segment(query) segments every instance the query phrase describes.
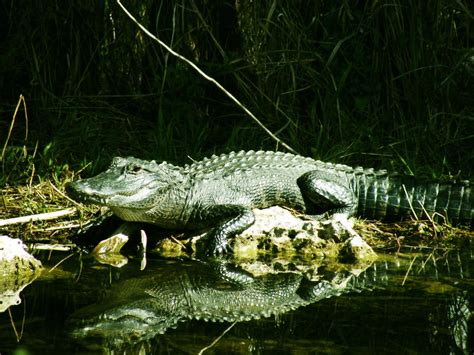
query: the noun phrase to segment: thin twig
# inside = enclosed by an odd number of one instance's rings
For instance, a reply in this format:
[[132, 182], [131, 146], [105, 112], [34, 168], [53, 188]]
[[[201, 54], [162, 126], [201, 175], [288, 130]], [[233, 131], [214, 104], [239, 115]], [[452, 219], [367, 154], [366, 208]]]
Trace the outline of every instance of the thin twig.
[[35, 232], [41, 232], [56, 231], [60, 230], [69, 229], [79, 228], [83, 227], [83, 224], [81, 223], [69, 223], [62, 225], [57, 225], [49, 227], [44, 228], [40, 228], [36, 229], [34, 228], [30, 231]]
[[222, 332], [222, 334], [217, 337], [211, 344], [201, 349], [198, 354], [203, 354], [203, 353], [217, 344], [224, 335], [234, 327], [237, 322], [238, 321], [234, 321], [227, 329]]
[[147, 35], [158, 43], [174, 56], [180, 59], [185, 62], [198, 72], [202, 77], [211, 82], [233, 101], [246, 113], [273, 139], [279, 144], [291, 152], [296, 153], [296, 151], [273, 134], [257, 117], [236, 98], [228, 91], [216, 80], [208, 75], [203, 71], [195, 64], [187, 58], [176, 52], [159, 39], [149, 31], [133, 17], [133, 16], [122, 4], [120, 0], [116, 0], [118, 4], [129, 18], [138, 25], [139, 28]]
[[84, 208], [84, 205], [81, 204], [72, 199], [65, 194], [60, 190], [50, 181], [49, 182], [50, 186], [59, 194], [64, 198], [68, 200], [70, 202], [74, 204], [80, 208]]
[[57, 268], [59, 266], [65, 261], [69, 259], [70, 258], [76, 254], [74, 253], [72, 253], [68, 255], [61, 260], [48, 271], [51, 272]]
[[26, 300], [23, 296], [22, 298], [23, 306], [23, 315], [20, 333], [19, 334], [16, 328], [12, 313], [11, 314], [11, 309], [9, 306], [8, 311], [8, 312], [11, 324], [17, 340], [17, 342], [20, 342], [22, 338], [24, 330], [25, 321], [26, 317]]
[[52, 212], [31, 215], [12, 218], [0, 220], [0, 226], [3, 226], [15, 224], [28, 223], [34, 221], [38, 221], [55, 219], [61, 217], [72, 214], [76, 212], [75, 208], [66, 209]]
[[28, 133], [28, 118], [27, 114], [26, 103], [23, 95], [20, 95], [17, 105], [14, 112], [13, 116], [5, 142], [2, 151], [1, 158], [2, 162], [4, 161], [5, 153], [8, 143], [10, 139], [14, 124], [15, 124], [17, 114], [21, 104], [22, 102], [23, 104], [25, 115], [25, 125], [26, 129], [25, 136], [25, 142], [27, 141]]
[[414, 263], [417, 258], [417, 256], [415, 256], [412, 260], [406, 273], [403, 280], [401, 285], [404, 286], [410, 272]]
[[11, 311], [11, 310], [10, 306], [7, 310], [9, 315], [11, 325], [16, 337], [17, 341], [18, 342], [19, 342], [21, 338], [20, 338], [15, 325]]
[[75, 244], [34, 244], [31, 249], [35, 251], [39, 250], [58, 251], [69, 251], [73, 250], [76, 246]]
[[23, 314], [21, 326], [20, 335], [20, 339], [18, 339], [18, 343], [21, 340], [22, 336], [23, 336], [26, 318], [26, 298], [23, 294], [22, 298], [23, 308]]

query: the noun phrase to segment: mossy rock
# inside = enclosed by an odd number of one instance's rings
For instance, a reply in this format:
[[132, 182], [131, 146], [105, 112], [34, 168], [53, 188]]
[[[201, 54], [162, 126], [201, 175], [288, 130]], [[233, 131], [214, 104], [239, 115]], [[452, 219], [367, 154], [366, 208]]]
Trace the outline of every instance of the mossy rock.
[[[257, 265], [266, 272], [273, 271], [278, 272], [277, 268], [282, 268], [286, 271], [296, 270], [303, 271], [302, 269], [315, 270], [321, 265], [330, 263], [343, 264], [370, 264], [377, 258], [376, 254], [372, 249], [353, 229], [353, 222], [341, 215], [336, 215], [326, 220], [319, 220], [309, 219], [304, 215], [296, 215], [286, 209], [277, 206], [264, 209], [254, 209], [256, 220], [251, 227], [235, 237], [233, 248], [232, 261], [240, 265]], [[162, 256], [173, 257], [192, 256], [196, 253], [201, 235], [196, 237], [186, 237], [179, 239], [172, 237], [161, 239], [153, 250]]]
[[21, 290], [36, 279], [41, 273], [42, 269], [42, 265], [40, 261], [36, 259], [26, 251], [25, 247], [21, 240], [11, 238], [7, 236], [0, 236], [0, 312], [4, 311], [9, 307], [20, 303], [20, 299], [19, 294]]

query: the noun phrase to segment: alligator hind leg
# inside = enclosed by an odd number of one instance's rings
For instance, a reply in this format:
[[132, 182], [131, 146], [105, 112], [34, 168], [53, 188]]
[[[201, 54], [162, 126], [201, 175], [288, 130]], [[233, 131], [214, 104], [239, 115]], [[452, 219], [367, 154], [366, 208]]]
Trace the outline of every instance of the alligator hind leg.
[[307, 205], [307, 214], [315, 214], [320, 218], [322, 214], [329, 213], [327, 214], [342, 213], [351, 216], [355, 214], [358, 202], [357, 198], [345, 177], [338, 177], [335, 179], [334, 173], [328, 173], [323, 171], [315, 170], [304, 174], [296, 181], [299, 187]]

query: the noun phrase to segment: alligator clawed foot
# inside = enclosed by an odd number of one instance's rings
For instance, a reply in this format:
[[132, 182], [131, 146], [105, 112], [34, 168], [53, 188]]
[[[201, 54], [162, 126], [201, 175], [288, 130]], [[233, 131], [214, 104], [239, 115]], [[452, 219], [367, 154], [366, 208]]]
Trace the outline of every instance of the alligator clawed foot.
[[209, 232], [198, 241], [196, 245], [196, 253], [198, 256], [209, 257], [222, 256], [233, 252], [233, 249], [229, 243], [227, 237], [217, 234], [219, 233]]
[[208, 257], [222, 256], [233, 252], [233, 249], [226, 241], [222, 243], [210, 242], [207, 247], [204, 251], [205, 256]]

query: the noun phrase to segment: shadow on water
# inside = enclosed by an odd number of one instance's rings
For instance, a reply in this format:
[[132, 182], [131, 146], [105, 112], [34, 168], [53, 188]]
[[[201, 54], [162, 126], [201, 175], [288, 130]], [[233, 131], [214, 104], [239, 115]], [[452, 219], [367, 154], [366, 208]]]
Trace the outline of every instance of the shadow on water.
[[[110, 353], [121, 350], [130, 353], [196, 353], [211, 345], [209, 353], [370, 353], [438, 353], [469, 354], [473, 346], [472, 297], [474, 289], [473, 274], [473, 248], [464, 250], [405, 250], [397, 255], [381, 255], [378, 261], [364, 270], [348, 268], [344, 271], [321, 268], [311, 277], [298, 273], [285, 273], [254, 276], [226, 262], [174, 261], [159, 259], [149, 259], [145, 270], [140, 271], [140, 260], [133, 260], [120, 269], [98, 264], [92, 260], [75, 255], [67, 259], [52, 271], [47, 270], [67, 255], [56, 252], [43, 258], [46, 268], [41, 277], [23, 291], [21, 304], [0, 315], [0, 353], [9, 353], [19, 349], [34, 353]], [[14, 329], [22, 336], [18, 343]]]

